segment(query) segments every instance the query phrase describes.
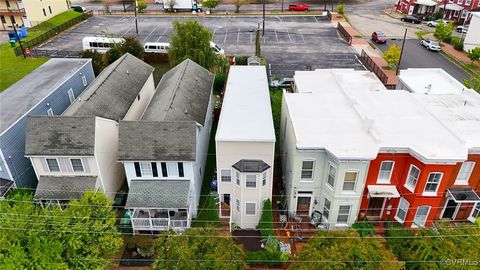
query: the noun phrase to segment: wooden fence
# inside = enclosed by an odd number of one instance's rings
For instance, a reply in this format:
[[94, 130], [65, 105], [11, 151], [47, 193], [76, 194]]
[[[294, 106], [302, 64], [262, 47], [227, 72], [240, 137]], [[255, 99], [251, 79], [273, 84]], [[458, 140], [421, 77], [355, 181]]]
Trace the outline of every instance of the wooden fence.
[[351, 44], [352, 42], [352, 38], [353, 38], [349, 32], [348, 34], [348, 31], [344, 28], [342, 24], [339, 23], [341, 22], [337, 23], [337, 28], [340, 33], [346, 40], [348, 44]]
[[366, 65], [369, 70], [376, 74], [376, 75], [384, 85], [387, 85], [388, 83], [388, 77], [387, 75], [379, 65], [373, 61], [373, 59], [363, 50], [362, 50], [360, 58]]

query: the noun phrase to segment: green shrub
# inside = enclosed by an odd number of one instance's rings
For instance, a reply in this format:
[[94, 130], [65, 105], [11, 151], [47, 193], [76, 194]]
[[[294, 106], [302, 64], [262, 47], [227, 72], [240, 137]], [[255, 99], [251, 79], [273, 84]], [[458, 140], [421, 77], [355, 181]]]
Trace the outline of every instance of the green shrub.
[[248, 56], [237, 56], [235, 57], [236, 63], [236, 65], [247, 65], [248, 63]]
[[344, 15], [345, 13], [345, 5], [343, 4], [341, 4], [337, 6], [337, 10], [340, 15]]
[[461, 39], [455, 38], [457, 39], [453, 39], [453, 36], [452, 39], [452, 44], [454, 48], [455, 49], [459, 51], [463, 51], [463, 45], [464, 45]]
[[246, 261], [248, 265], [253, 266], [251, 265], [260, 266], [265, 266], [269, 267], [276, 266], [281, 266], [285, 258], [282, 254], [281, 252], [272, 252], [265, 250], [259, 250], [261, 251], [256, 251], [246, 252]]
[[73, 9], [73, 11], [80, 12], [78, 13], [83, 13], [83, 11], [82, 7], [78, 6], [74, 6]]
[[258, 226], [257, 224], [257, 229], [259, 229], [262, 236], [263, 237], [274, 236], [274, 232], [273, 217], [272, 205], [270, 199], [268, 199], [264, 201], [262, 211], [262, 215], [260, 219]]
[[355, 222], [352, 226], [356, 231], [357, 229], [358, 234], [363, 238], [367, 236], [372, 236], [376, 234], [376, 233], [372, 224], [366, 221], [361, 221], [359, 222]]
[[223, 73], [217, 73], [215, 76], [213, 88], [213, 92], [217, 95], [220, 94], [223, 89], [224, 89], [226, 81], [227, 81], [227, 75]]
[[443, 39], [443, 41], [450, 44], [452, 41], [452, 36], [445, 36]]

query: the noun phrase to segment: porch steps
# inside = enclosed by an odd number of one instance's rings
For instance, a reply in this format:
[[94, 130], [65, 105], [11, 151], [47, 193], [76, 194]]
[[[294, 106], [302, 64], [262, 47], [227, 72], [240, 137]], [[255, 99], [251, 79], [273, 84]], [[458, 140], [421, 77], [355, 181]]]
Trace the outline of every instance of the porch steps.
[[222, 229], [226, 229], [229, 230], [230, 228], [229, 222], [229, 218], [220, 218], [220, 226]]
[[377, 235], [384, 236], [386, 235], [386, 229], [383, 222], [376, 222], [373, 224], [375, 232]]

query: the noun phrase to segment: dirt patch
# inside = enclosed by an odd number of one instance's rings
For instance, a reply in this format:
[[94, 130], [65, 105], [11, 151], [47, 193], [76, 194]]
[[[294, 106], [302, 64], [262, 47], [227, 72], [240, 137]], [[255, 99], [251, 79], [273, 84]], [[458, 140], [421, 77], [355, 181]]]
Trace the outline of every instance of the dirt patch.
[[262, 238], [259, 231], [255, 230], [240, 229], [232, 232], [232, 236], [235, 242], [242, 245], [247, 251], [254, 251], [263, 250], [261, 246], [261, 242]]

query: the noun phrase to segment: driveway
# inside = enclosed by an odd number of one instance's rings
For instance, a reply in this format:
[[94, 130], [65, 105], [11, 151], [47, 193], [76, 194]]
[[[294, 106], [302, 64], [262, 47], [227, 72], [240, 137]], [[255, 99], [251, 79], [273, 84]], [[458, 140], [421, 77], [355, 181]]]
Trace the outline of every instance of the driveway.
[[[307, 70], [319, 68], [347, 68], [364, 69], [352, 48], [339, 38], [335, 27], [323, 16], [267, 16], [266, 21], [266, 30], [261, 39], [261, 50], [271, 67], [271, 74], [286, 77], [291, 77], [295, 70]], [[196, 19], [213, 32], [213, 41], [231, 55], [253, 55], [255, 51], [255, 30], [262, 21], [261, 17], [246, 16], [238, 17], [175, 17], [143, 16], [138, 19], [138, 38], [142, 43], [149, 42], [168, 42], [172, 31], [172, 20]], [[106, 35], [120, 36], [135, 35], [135, 23], [132, 16], [95, 16], [48, 42], [39, 46], [37, 49], [52, 51], [71, 51], [77, 53], [82, 50], [82, 38], [87, 36]]]
[[[465, 79], [471, 78], [468, 74], [459, 67], [450, 61], [441, 54], [437, 52], [428, 51], [426, 48], [420, 45], [420, 41], [417, 39], [407, 39], [405, 43], [404, 53], [403, 53], [400, 69], [413, 68], [442, 68], [453, 77], [461, 82]], [[399, 46], [401, 46], [401, 40], [388, 40], [387, 44], [379, 44], [378, 47], [383, 51], [387, 50], [389, 45], [395, 43]]]

